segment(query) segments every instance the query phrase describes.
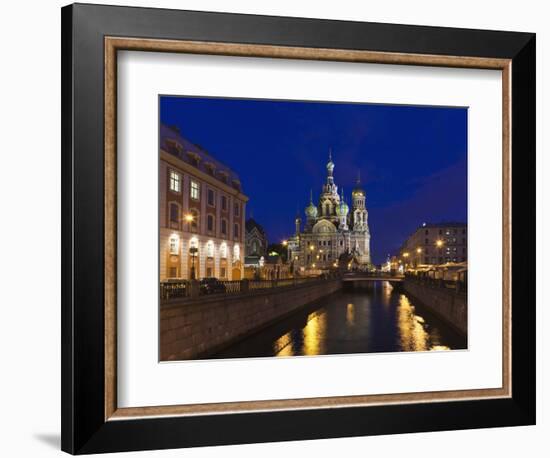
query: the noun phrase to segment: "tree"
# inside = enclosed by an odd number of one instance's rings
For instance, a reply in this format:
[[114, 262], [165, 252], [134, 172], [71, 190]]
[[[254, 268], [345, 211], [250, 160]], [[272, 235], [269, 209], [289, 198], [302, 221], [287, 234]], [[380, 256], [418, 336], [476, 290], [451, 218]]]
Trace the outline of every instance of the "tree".
[[268, 245], [267, 251], [268, 255], [272, 255], [272, 253], [276, 253], [277, 255], [281, 257], [282, 261], [286, 263], [287, 262], [288, 252], [287, 247], [285, 246], [281, 243], [272, 243]]

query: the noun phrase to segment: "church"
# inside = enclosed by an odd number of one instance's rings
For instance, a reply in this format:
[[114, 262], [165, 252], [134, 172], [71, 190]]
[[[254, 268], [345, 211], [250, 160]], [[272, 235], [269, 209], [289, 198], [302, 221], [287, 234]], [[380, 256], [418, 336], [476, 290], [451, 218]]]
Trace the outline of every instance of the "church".
[[332, 155], [329, 150], [329, 161], [326, 166], [327, 177], [317, 204], [314, 203], [312, 191], [310, 195], [310, 202], [305, 211], [306, 218], [304, 222], [298, 213], [295, 219], [295, 235], [288, 240], [289, 259], [296, 273], [304, 273], [320, 271], [341, 267], [350, 268], [367, 269], [371, 267], [370, 244], [370, 233], [368, 223], [368, 213], [366, 207], [366, 196], [358, 175], [356, 184], [352, 191], [351, 208], [347, 205], [343, 190], [339, 193], [334, 180], [334, 173], [335, 165], [332, 159]]

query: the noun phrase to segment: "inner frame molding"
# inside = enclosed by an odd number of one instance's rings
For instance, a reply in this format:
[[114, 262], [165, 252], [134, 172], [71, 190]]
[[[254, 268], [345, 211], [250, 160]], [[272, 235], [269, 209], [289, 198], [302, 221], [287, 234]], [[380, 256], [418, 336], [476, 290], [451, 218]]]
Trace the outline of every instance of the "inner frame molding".
[[[511, 170], [511, 82], [512, 60], [506, 59], [381, 52], [325, 48], [315, 48], [229, 43], [112, 37], [108, 36], [104, 38], [104, 225], [104, 330], [104, 367], [105, 371], [104, 388], [104, 421], [129, 420], [149, 417], [186, 416], [270, 411], [369, 406], [377, 405], [507, 398], [512, 396], [511, 350], [512, 346], [511, 323], [511, 197], [512, 193]], [[502, 222], [503, 237], [502, 252], [503, 260], [502, 311], [503, 315], [502, 338], [502, 387], [489, 389], [455, 390], [392, 394], [362, 395], [256, 401], [119, 408], [117, 402], [117, 251], [117, 53], [119, 51], [163, 52], [193, 54], [347, 62], [485, 69], [501, 70], [502, 78]]]

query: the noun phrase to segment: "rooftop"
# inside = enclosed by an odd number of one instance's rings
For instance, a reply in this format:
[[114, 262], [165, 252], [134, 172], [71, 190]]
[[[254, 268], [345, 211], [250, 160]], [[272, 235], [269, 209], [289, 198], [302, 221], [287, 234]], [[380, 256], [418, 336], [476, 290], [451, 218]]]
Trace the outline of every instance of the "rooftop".
[[223, 183], [232, 187], [240, 192], [242, 192], [239, 176], [227, 166], [211, 156], [209, 152], [182, 136], [178, 128], [161, 124], [160, 129], [160, 148], [172, 155], [189, 164], [201, 171], [216, 178]]

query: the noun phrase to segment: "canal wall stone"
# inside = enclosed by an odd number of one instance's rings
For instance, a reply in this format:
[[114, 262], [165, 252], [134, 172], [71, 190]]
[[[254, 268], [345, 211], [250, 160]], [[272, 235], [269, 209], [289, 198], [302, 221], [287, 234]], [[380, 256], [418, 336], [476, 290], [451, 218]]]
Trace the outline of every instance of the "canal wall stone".
[[467, 294], [463, 293], [458, 293], [453, 290], [444, 287], [425, 284], [414, 280], [404, 280], [403, 287], [407, 294], [421, 302], [423, 306], [433, 313], [463, 335], [467, 335]]
[[178, 303], [162, 304], [160, 312], [160, 357], [162, 361], [188, 359], [207, 356], [220, 350], [234, 342], [251, 334], [308, 304], [341, 289], [342, 283], [340, 279], [330, 279], [270, 289], [252, 291], [235, 295], [219, 295], [205, 296], [191, 300], [183, 300]]

